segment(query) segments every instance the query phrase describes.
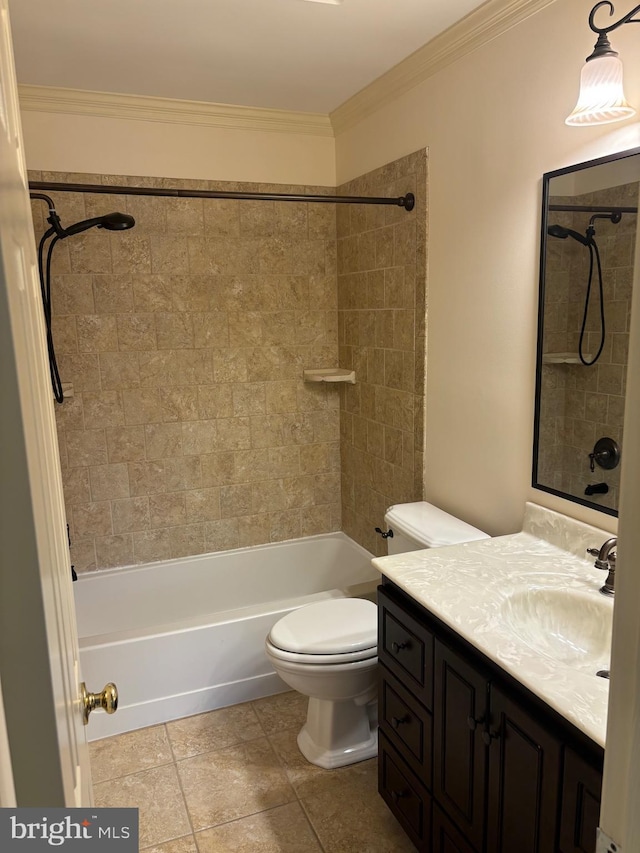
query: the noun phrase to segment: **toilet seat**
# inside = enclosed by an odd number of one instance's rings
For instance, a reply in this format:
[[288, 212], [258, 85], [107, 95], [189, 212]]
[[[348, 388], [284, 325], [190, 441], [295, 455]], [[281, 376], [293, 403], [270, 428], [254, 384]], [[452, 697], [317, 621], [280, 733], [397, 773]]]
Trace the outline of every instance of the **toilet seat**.
[[372, 602], [365, 599], [345, 598], [323, 601], [292, 611], [275, 624], [267, 638], [267, 649], [275, 657], [284, 661], [321, 665], [353, 662], [374, 658], [377, 654], [377, 608]]
[[356, 651], [330, 654], [321, 654], [292, 652], [278, 648], [271, 640], [270, 634], [265, 643], [268, 654], [279, 660], [294, 663], [306, 664], [314, 666], [327, 665], [334, 665], [364, 661], [377, 657], [377, 645], [372, 647]]

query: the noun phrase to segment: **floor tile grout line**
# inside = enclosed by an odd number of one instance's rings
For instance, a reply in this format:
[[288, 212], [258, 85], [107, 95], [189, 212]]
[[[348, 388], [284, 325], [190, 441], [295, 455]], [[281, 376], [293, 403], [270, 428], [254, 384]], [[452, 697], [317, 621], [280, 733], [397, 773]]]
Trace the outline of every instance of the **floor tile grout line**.
[[240, 747], [247, 744], [254, 743], [260, 740], [266, 740], [268, 739], [266, 735], [261, 735], [257, 737], [238, 741], [223, 747], [219, 747], [212, 749], [210, 749], [180, 758], [175, 758], [176, 765], [207, 755], [211, 755], [213, 753], [218, 753], [223, 751]]
[[213, 824], [194, 831], [194, 836], [210, 830], [216, 829], [223, 826], [227, 826], [234, 823], [237, 823], [250, 817], [255, 817], [256, 815], [265, 814], [290, 805], [298, 804], [293, 800], [283, 803], [243, 815], [223, 821], [217, 824]]
[[325, 848], [313, 824], [306, 808], [302, 799], [299, 799], [299, 803], [302, 811], [311, 829], [314, 836], [317, 840], [319, 846], [322, 853], [326, 853]]
[[[315, 837], [322, 853], [325, 853], [325, 849], [312, 823], [306, 810], [301, 796], [300, 796], [296, 787], [292, 782], [287, 771], [287, 767], [284, 761], [280, 756], [274, 745], [271, 741], [271, 736], [266, 736], [274, 753], [284, 771], [288, 781], [296, 797], [296, 800], [301, 809], [306, 821], [310, 828], [314, 837]], [[278, 734], [281, 732], [275, 732], [271, 734]], [[284, 729], [281, 731], [286, 731], [289, 729]]]
[[[186, 796], [184, 789], [181, 775], [178, 766], [178, 764], [167, 724], [165, 722], [164, 726], [166, 735], [172, 756], [179, 788], [181, 793], [188, 822], [191, 828], [191, 832], [195, 840], [195, 832]], [[197, 841], [196, 842], [196, 848], [198, 848]]]
[[176, 762], [172, 759], [156, 764], [146, 767], [144, 767], [129, 773], [125, 773], [119, 776], [112, 777], [96, 782], [93, 778], [92, 781], [94, 785], [99, 785], [123, 780], [133, 776], [148, 772], [168, 766]]
[[194, 837], [194, 833], [187, 833], [184, 835], [178, 836], [174, 838], [164, 841], [151, 844], [139, 849], [139, 853], [143, 853], [154, 848], [186, 838]]

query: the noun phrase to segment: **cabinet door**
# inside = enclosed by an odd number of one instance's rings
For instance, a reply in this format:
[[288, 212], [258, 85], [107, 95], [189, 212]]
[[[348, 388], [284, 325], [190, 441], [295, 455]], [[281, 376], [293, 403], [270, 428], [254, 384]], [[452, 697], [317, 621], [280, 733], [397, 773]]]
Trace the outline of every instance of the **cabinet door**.
[[485, 760], [486, 748], [481, 737], [487, 705], [487, 680], [455, 653], [436, 640], [435, 649], [434, 722], [434, 763], [433, 796], [478, 850], [482, 849], [484, 826], [485, 788]]
[[560, 839], [560, 853], [596, 853], [596, 837], [599, 820], [602, 779], [602, 769], [592, 766], [571, 750], [565, 748]]
[[493, 853], [547, 853], [556, 849], [557, 827], [557, 810], [559, 790], [561, 743], [532, 717], [498, 690], [492, 687], [490, 700], [491, 710], [490, 726], [484, 734], [485, 739], [490, 740], [489, 764], [487, 846]]

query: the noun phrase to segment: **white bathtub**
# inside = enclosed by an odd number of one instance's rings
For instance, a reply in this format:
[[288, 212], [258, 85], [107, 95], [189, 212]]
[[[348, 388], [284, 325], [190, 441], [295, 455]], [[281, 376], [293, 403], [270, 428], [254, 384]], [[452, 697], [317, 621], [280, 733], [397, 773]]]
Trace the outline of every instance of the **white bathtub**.
[[89, 691], [99, 691], [109, 680], [118, 684], [119, 709], [112, 717], [99, 710], [92, 714], [87, 734], [91, 740], [269, 695], [288, 689], [273, 671], [264, 655], [264, 640], [275, 621], [299, 606], [326, 598], [373, 594], [379, 575], [370, 563], [372, 555], [341, 532], [279, 543], [82, 575], [74, 585], [83, 677]]

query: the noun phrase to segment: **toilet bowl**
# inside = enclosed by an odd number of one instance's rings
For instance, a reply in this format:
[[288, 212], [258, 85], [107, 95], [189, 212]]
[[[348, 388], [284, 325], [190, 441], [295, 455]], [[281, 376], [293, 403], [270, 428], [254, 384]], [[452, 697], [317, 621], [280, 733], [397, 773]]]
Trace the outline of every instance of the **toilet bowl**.
[[[307, 760], [323, 768], [330, 769], [362, 761], [377, 755], [377, 607], [366, 599], [343, 598], [323, 601], [294, 610], [275, 623], [266, 640], [265, 650], [273, 668], [286, 684], [309, 698], [306, 722], [297, 737], [298, 747]], [[481, 531], [425, 502], [391, 506], [384, 518], [389, 531], [386, 535], [389, 554], [459, 543], [489, 537]]]
[[282, 680], [295, 690], [309, 697], [307, 719], [297, 738], [299, 749], [308, 761], [328, 770], [375, 756], [377, 749], [376, 689], [377, 685], [377, 608], [372, 602], [364, 599], [344, 598], [324, 601], [295, 610], [284, 617], [272, 628], [265, 645], [267, 657]]

